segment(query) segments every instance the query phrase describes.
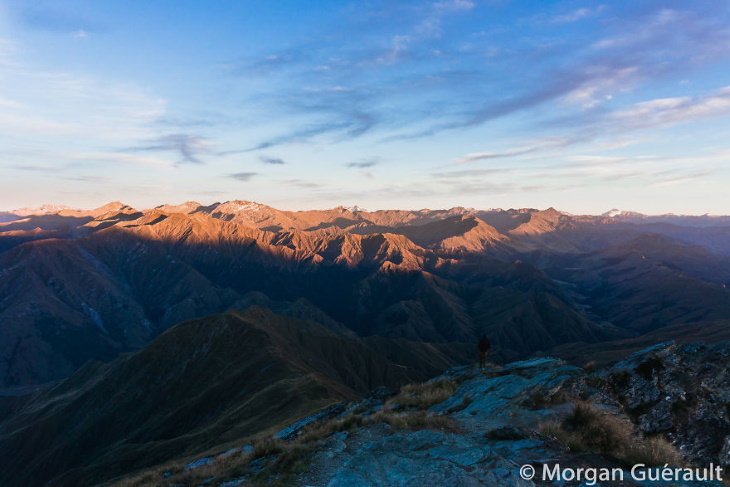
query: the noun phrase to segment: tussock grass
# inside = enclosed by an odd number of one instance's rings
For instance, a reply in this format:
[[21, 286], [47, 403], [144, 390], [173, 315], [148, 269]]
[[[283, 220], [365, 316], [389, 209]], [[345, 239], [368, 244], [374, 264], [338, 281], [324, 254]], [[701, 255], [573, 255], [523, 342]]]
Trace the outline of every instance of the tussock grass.
[[447, 399], [454, 393], [458, 386], [458, 382], [452, 379], [441, 379], [443, 380], [432, 381], [407, 385], [401, 388], [399, 394], [387, 401], [386, 405], [400, 409], [416, 408], [417, 409], [426, 409], [432, 406], [440, 403]]
[[[202, 466], [185, 472], [184, 467], [188, 462], [178, 462], [168, 463], [150, 470], [145, 471], [118, 481], [105, 484], [115, 487], [163, 487], [200, 485], [206, 479], [217, 477], [222, 472], [226, 472], [226, 478], [234, 478], [241, 475], [245, 472], [241, 467], [253, 459], [252, 453], [245, 454], [240, 449], [227, 455], [222, 455], [214, 458], [211, 464]], [[166, 478], [165, 473], [169, 474]]]
[[301, 444], [307, 444], [322, 440], [338, 432], [351, 430], [357, 427], [367, 426], [380, 423], [388, 424], [394, 431], [405, 430], [415, 431], [425, 429], [455, 432], [461, 432], [452, 418], [438, 414], [428, 413], [422, 410], [400, 411], [389, 409], [383, 409], [369, 416], [365, 417], [356, 414], [352, 414], [344, 418], [338, 419], [314, 426], [304, 431], [295, 441]]
[[666, 464], [673, 466], [682, 466], [685, 462], [675, 447], [662, 437], [645, 437], [638, 433], [634, 425], [629, 420], [599, 409], [591, 403], [581, 401], [575, 403], [572, 413], [562, 422], [553, 421], [544, 423], [539, 426], [539, 432], [547, 436], [553, 437], [573, 450], [598, 453], [612, 457], [626, 465], [641, 463], [651, 466], [662, 466]]
[[284, 449], [285, 443], [281, 440], [270, 437], [266, 437], [261, 439], [254, 441], [253, 446], [254, 449], [251, 455], [252, 460], [281, 453]]
[[[242, 485], [283, 487], [292, 485], [297, 475], [304, 470], [313, 446], [299, 443], [289, 443], [271, 438], [262, 438], [253, 442], [254, 450], [250, 453], [244, 453], [239, 450], [231, 454], [215, 457], [210, 464], [185, 472], [183, 463], [170, 464], [112, 483], [113, 487], [191, 487], [206, 484], [207, 479], [215, 478], [213, 485], [247, 475], [251, 479]], [[259, 472], [251, 472], [250, 462], [270, 456], [270, 461], [263, 464]], [[168, 477], [163, 477], [165, 472], [171, 473]]]
[[345, 417], [311, 425], [304, 430], [295, 441], [299, 443], [309, 443], [318, 441], [326, 438], [337, 432], [347, 431], [365, 424], [367, 420], [355, 412]]

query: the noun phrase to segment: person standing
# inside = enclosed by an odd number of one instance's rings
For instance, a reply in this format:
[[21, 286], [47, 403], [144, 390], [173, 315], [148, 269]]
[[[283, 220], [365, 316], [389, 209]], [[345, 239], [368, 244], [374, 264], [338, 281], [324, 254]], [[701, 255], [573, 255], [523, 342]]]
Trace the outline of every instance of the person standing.
[[491, 345], [486, 335], [482, 334], [482, 335], [478, 343], [478, 347], [480, 358], [480, 363], [479, 367], [483, 369], [486, 365], [487, 354], [491, 347]]

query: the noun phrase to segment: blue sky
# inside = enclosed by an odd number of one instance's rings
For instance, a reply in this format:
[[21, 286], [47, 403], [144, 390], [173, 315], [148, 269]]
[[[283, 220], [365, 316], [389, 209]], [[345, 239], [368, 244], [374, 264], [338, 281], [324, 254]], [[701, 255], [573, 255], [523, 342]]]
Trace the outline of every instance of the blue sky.
[[615, 207], [653, 213], [730, 213], [730, 41], [730, 4], [723, 1], [527, 1], [489, 0], [377, 1], [157, 1], [153, 2], [0, 0], [0, 209], [51, 203], [91, 207], [116, 199], [144, 209], [164, 202], [254, 200], [284, 209], [326, 208], [342, 204], [368, 208], [553, 207], [576, 213], [599, 213]]

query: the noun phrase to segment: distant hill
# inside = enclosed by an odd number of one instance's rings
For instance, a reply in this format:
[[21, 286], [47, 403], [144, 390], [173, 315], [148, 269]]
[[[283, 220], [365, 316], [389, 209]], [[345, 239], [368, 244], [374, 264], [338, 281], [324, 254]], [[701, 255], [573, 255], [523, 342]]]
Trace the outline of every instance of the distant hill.
[[126, 472], [185, 455], [199, 454], [214, 446], [240, 441], [260, 431], [271, 431], [335, 402], [357, 399], [378, 386], [395, 387], [432, 376], [457, 363], [452, 357], [464, 354], [464, 349], [397, 340], [344, 338], [315, 323], [278, 315], [254, 306], [243, 312], [230, 312], [186, 322], [172, 328], [141, 350], [106, 364], [91, 361], [70, 378], [11, 407], [0, 420], [0, 484], [7, 485], [42, 486], [53, 479], [53, 486], [88, 486]]

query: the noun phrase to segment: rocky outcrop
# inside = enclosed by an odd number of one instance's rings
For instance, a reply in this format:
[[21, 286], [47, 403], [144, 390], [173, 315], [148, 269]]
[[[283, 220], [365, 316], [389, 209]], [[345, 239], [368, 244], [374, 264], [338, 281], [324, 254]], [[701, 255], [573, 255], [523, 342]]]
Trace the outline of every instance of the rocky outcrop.
[[[561, 455], [560, 451], [550, 446], [534, 432], [539, 424], [564, 409], [564, 405], [550, 403], [559, 391], [570, 388], [581, 378], [581, 370], [554, 359], [538, 359], [510, 364], [502, 369], [494, 369], [484, 373], [469, 367], [458, 368], [435, 380], [452, 379], [461, 382], [456, 392], [446, 400], [430, 408], [429, 413], [446, 416], [455, 421], [451, 430], [398, 430], [385, 423], [357, 429], [324, 444], [323, 449], [315, 454], [309, 471], [302, 476], [299, 485], [349, 486], [354, 485], [462, 485], [517, 486], [533, 484], [520, 478], [518, 466], [538, 462], [547, 457]], [[534, 401], [538, 396], [545, 403], [538, 405]]]
[[700, 343], [680, 346], [672, 342], [666, 342], [634, 354], [611, 368], [600, 376], [604, 390], [617, 399], [643, 432], [649, 434], [665, 433], [686, 457], [695, 462], [714, 462], [726, 466], [730, 465], [730, 342], [708, 346]]

